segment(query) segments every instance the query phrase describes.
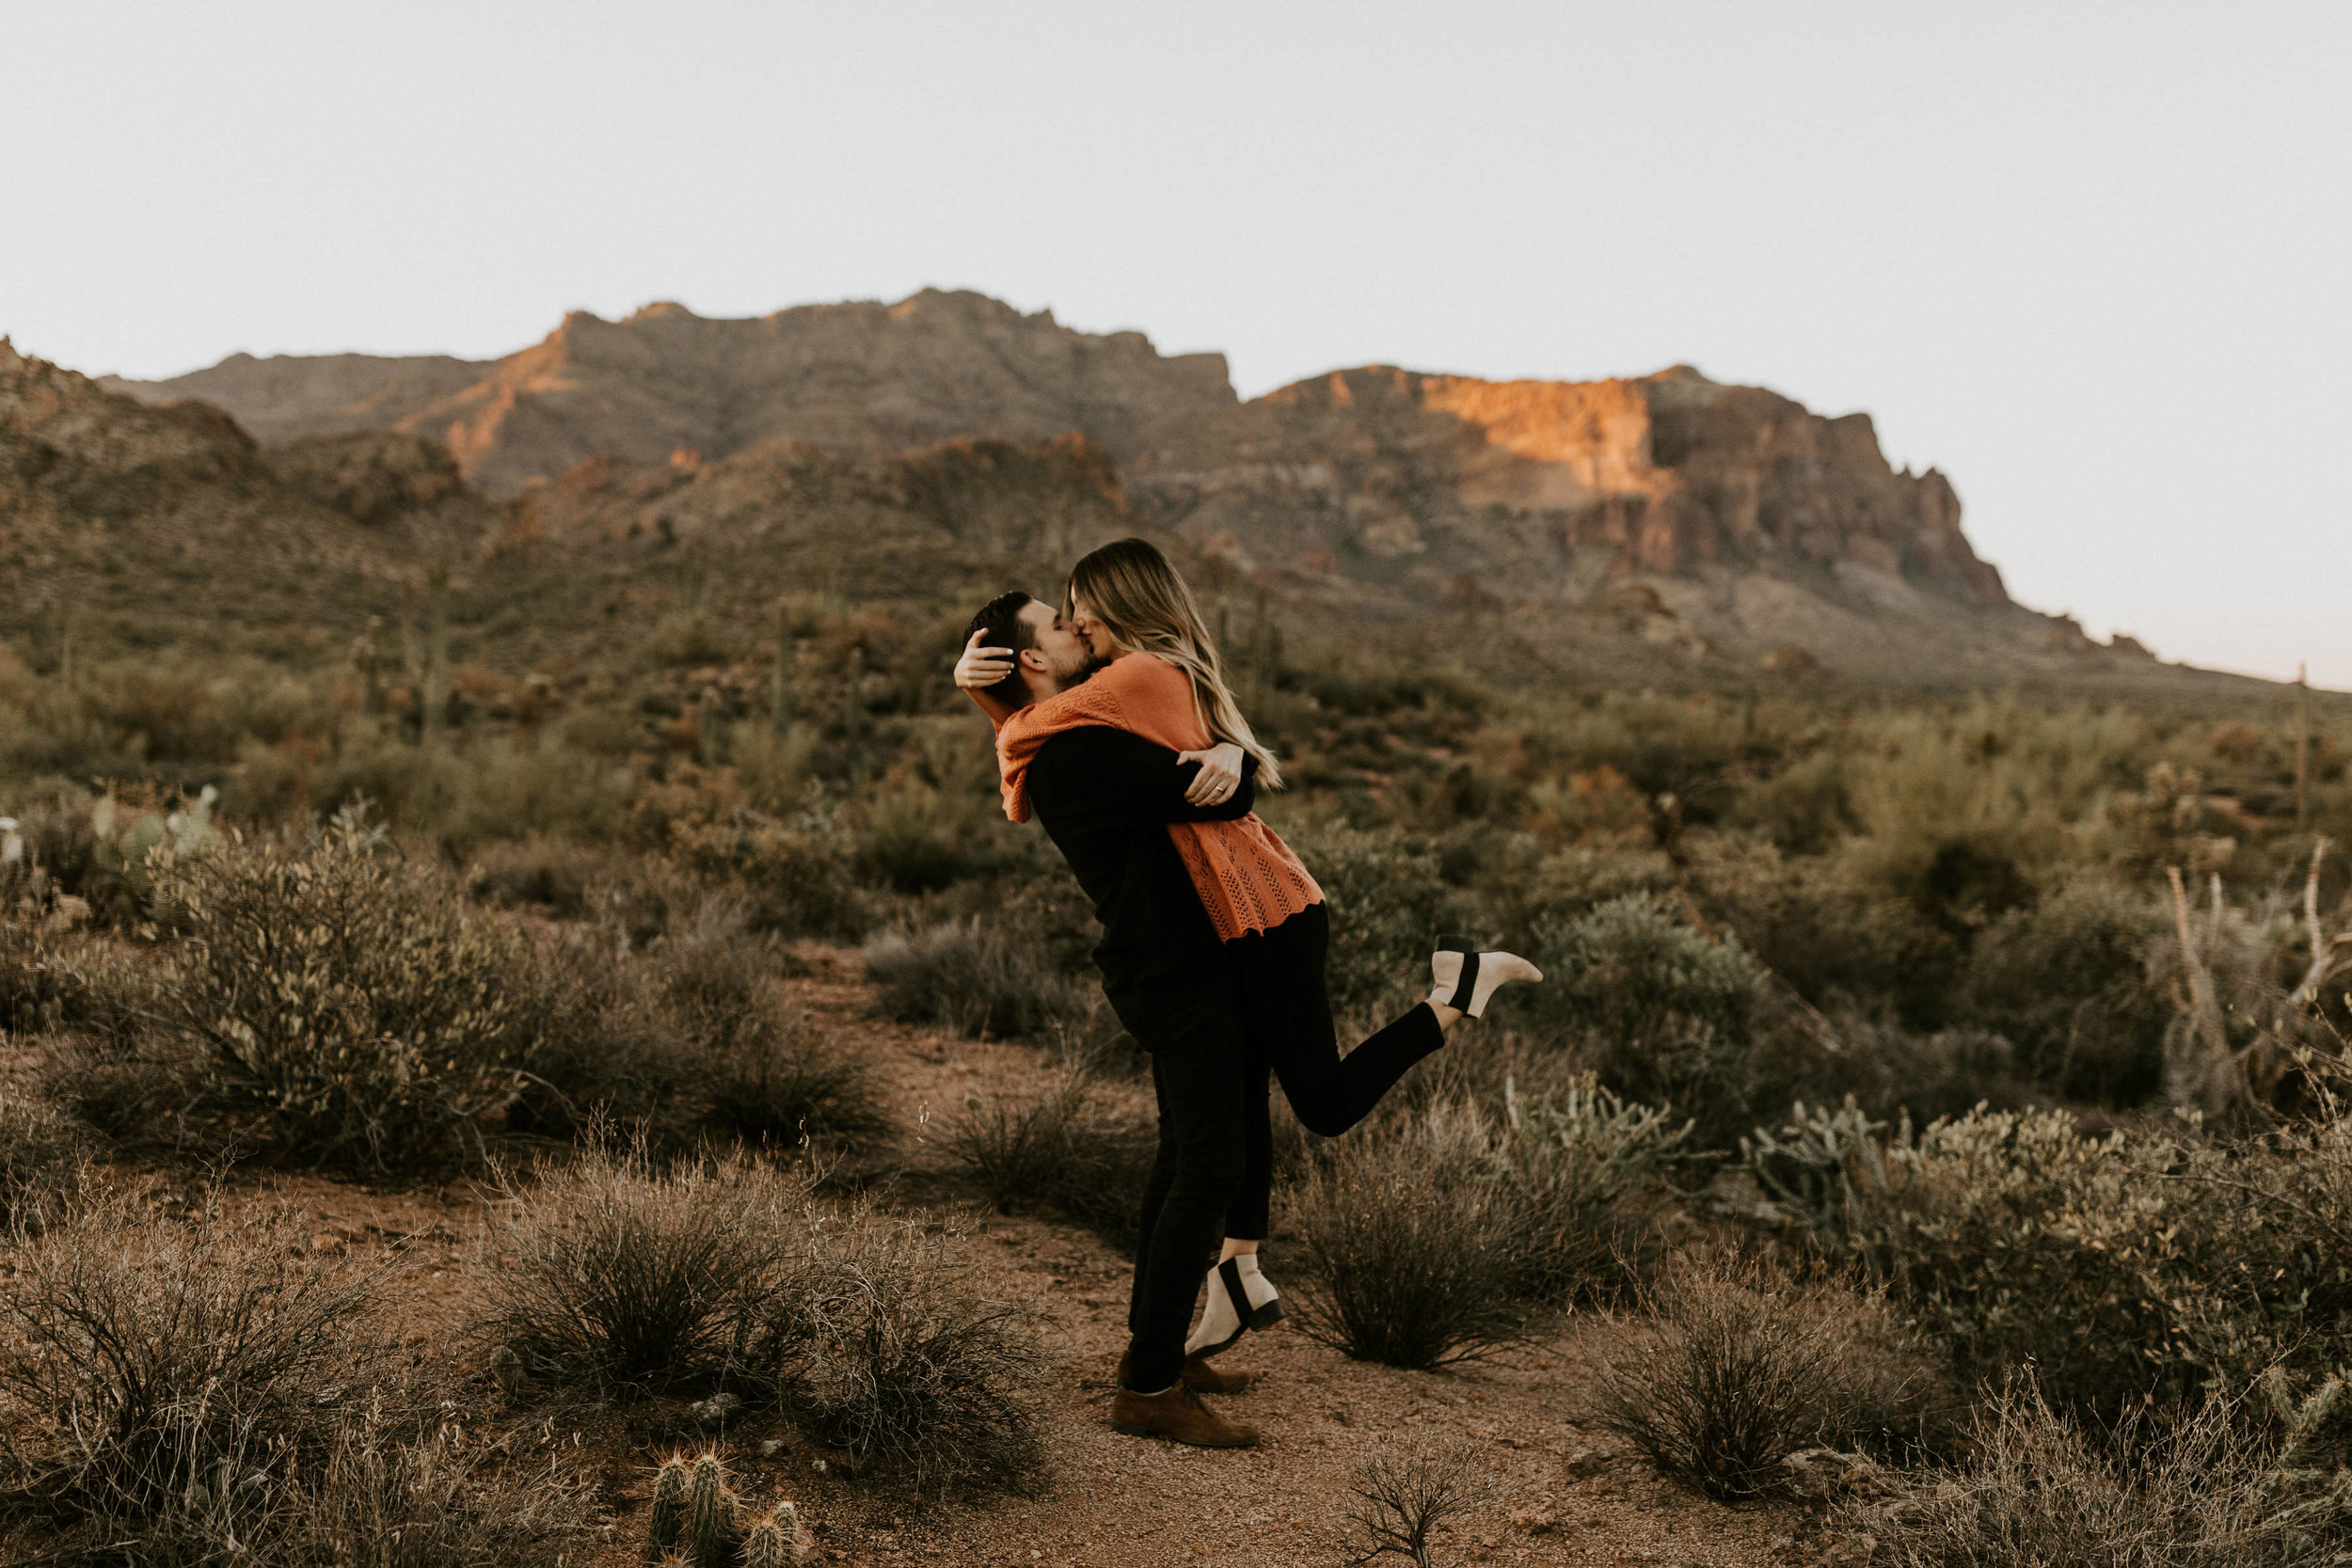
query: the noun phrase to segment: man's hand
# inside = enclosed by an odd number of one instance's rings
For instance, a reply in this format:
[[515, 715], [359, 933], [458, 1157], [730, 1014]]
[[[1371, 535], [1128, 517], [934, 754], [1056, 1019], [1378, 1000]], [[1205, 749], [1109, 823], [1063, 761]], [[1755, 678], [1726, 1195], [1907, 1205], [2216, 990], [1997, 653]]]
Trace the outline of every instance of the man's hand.
[[1180, 752], [1177, 758], [1178, 765], [1195, 761], [1200, 765], [1199, 773], [1185, 791], [1186, 801], [1196, 806], [1216, 804], [1231, 799], [1240, 784], [1245, 752], [1237, 743], [1222, 742], [1204, 750]]
[[954, 668], [954, 684], [967, 692], [981, 691], [1000, 682], [1014, 672], [1014, 651], [1008, 648], [979, 646], [987, 632], [983, 629], [975, 631]]

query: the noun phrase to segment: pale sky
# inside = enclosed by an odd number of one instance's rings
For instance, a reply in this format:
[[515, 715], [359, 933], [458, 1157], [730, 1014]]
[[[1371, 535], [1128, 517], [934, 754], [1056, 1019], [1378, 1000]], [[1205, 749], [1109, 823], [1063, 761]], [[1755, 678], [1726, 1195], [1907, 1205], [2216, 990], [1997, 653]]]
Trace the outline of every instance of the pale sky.
[[1951, 476], [1973, 540], [2023, 602], [2137, 635], [2166, 657], [2352, 689], [2352, 4], [1285, 4], [499, 3], [0, 3], [0, 327], [24, 350], [87, 372], [167, 376], [238, 352], [503, 355], [539, 339], [572, 307], [615, 317], [660, 298], [717, 317], [939, 286], [975, 288], [1088, 330], [1141, 328], [1165, 351], [1223, 350], [1245, 396], [1338, 366], [1380, 362], [1492, 377], [1598, 378], [1691, 362], [1716, 379], [1766, 385], [1825, 413], [1872, 413], [1891, 460]]

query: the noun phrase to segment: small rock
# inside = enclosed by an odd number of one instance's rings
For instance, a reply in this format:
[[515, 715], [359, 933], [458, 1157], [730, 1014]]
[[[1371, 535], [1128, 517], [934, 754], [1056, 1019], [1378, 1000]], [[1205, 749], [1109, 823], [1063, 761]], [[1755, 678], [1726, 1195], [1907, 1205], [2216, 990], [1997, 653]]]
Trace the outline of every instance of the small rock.
[[710, 1426], [721, 1424], [743, 1404], [741, 1399], [731, 1392], [722, 1392], [689, 1406], [690, 1412], [702, 1425]]
[[783, 1440], [771, 1438], [760, 1442], [757, 1449], [763, 1457], [772, 1457], [782, 1450], [785, 1445]]

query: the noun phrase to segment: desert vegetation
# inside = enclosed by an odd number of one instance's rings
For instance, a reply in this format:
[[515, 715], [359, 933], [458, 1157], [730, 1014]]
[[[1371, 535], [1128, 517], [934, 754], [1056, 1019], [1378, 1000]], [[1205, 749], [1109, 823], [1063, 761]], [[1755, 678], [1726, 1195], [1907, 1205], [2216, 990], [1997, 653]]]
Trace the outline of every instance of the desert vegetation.
[[[701, 609], [681, 575], [651, 628], [596, 616], [559, 655], [489, 610], [426, 638], [149, 659], [27, 641], [0, 660], [0, 994], [15, 1052], [0, 1091], [0, 1205], [10, 1227], [0, 1300], [0, 1497], [58, 1560], [209, 1563], [235, 1538], [270, 1561], [316, 1561], [321, 1539], [423, 1542], [363, 1560], [534, 1562], [592, 1529], [622, 1482], [576, 1474], [521, 1434], [619, 1411], [646, 1476], [743, 1464], [735, 1424], [789, 1434], [873, 1497], [981, 1497], [1053, 1484], [1036, 1301], [993, 1297], [973, 1273], [974, 1227], [992, 1212], [1051, 1216], [1127, 1248], [1152, 1135], [1140, 1059], [1098, 999], [1088, 911], [1042, 838], [1002, 821], [983, 732], [947, 688], [956, 605], [805, 595], [753, 626]], [[2046, 1528], [2051, 1560], [2275, 1562], [2347, 1549], [2339, 1381], [2352, 1354], [2352, 1109], [2345, 1104], [2352, 731], [2326, 717], [2300, 744], [2289, 711], [2029, 693], [1897, 696], [1804, 677], [1643, 692], [1478, 680], [1445, 666], [1476, 628], [1438, 628], [1434, 669], [1324, 634], [1311, 616], [1286, 639], [1235, 636], [1252, 707], [1298, 782], [1264, 805], [1330, 894], [1335, 999], [1370, 1022], [1421, 995], [1429, 933], [1468, 928], [1527, 950], [1553, 979], [1499, 1000], [1472, 1052], [1441, 1052], [1355, 1134], [1327, 1142], [1279, 1116], [1277, 1255], [1299, 1327], [1350, 1359], [1426, 1370], [1581, 1345], [1558, 1409], [1708, 1497], [1793, 1497], [1835, 1457], [1841, 1488], [1823, 1528], [1873, 1562], [1972, 1561]], [[326, 1246], [253, 1184], [264, 1177], [478, 1194], [487, 1256], [442, 1362], [398, 1352], [404, 1275]], [[1428, 1560], [1478, 1491], [1455, 1455], [1416, 1451], [1363, 1477], [1360, 1549]], [[879, 1019], [1035, 1062], [918, 1104], [895, 1089], [854, 1029]], [[736, 1554], [789, 1489], [724, 1470]]]

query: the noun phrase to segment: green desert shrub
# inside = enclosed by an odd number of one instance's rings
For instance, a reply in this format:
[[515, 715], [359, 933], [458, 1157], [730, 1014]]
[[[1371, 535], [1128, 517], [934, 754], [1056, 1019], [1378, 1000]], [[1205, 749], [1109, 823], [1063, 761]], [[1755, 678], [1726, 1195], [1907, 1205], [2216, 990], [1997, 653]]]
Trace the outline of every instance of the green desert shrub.
[[2044, 1398], [2106, 1422], [2145, 1404], [2195, 1404], [2246, 1386], [2273, 1365], [2316, 1374], [2352, 1353], [2352, 1288], [2340, 1262], [2352, 1240], [2352, 1126], [2336, 1114], [2251, 1138], [2209, 1137], [2185, 1125], [2175, 1134], [2084, 1134], [2063, 1113], [1977, 1111], [1917, 1130], [1874, 1122], [1851, 1103], [1838, 1112], [1808, 1112], [1776, 1134], [1758, 1134], [1747, 1150], [1750, 1167], [1785, 1210], [1836, 1255], [1859, 1259], [1887, 1279], [1916, 1323], [1942, 1345], [1963, 1381], [1996, 1380], [2014, 1365], [2034, 1364]]
[[578, 921], [590, 918], [590, 893], [613, 873], [618, 857], [608, 847], [533, 835], [522, 839], [485, 843], [474, 852], [469, 867], [468, 887], [476, 898], [498, 907], [536, 909], [558, 920]]
[[705, 1065], [663, 998], [658, 980], [610, 929], [577, 927], [538, 932], [532, 942], [529, 1031], [534, 1042], [527, 1072], [505, 1115], [508, 1132], [569, 1139], [584, 1136], [601, 1121], [648, 1126], [666, 1137], [683, 1137]]
[[1697, 1121], [1697, 1135], [1705, 1144], [1728, 1144], [1756, 1120], [1778, 1115], [1813, 1069], [1816, 1050], [1790, 1022], [1768, 974], [1733, 937], [1711, 940], [1681, 919], [1675, 906], [1657, 895], [1634, 895], [1607, 901], [1575, 920], [1539, 929], [1534, 956], [1548, 978], [1512, 1001], [1517, 1014], [1560, 1037], [1613, 1088], [1633, 1100], [1668, 1106]]
[[899, 778], [875, 790], [865, 803], [856, 835], [855, 866], [860, 876], [870, 884], [909, 895], [929, 893], [1001, 870], [1020, 855], [1019, 842], [1002, 814], [993, 786], [985, 796], [968, 789], [939, 788], [915, 779]]
[[755, 929], [788, 937], [851, 939], [863, 934], [871, 923], [870, 898], [856, 878], [852, 850], [844, 833], [815, 817], [789, 824], [745, 809], [722, 821], [673, 824], [667, 847], [686, 866], [707, 879], [735, 880], [752, 899], [752, 922]]
[[2162, 930], [2153, 900], [2100, 880], [2069, 881], [2031, 907], [2007, 913], [1977, 936], [1959, 992], [1958, 1009], [1971, 1023], [2001, 1034], [2015, 1045], [2021, 1072], [2069, 1099], [2128, 1106], [2147, 1099], [2161, 1088], [2165, 1035], [2173, 1011], [2146, 977], [2142, 955]]
[[1627, 1440], [1668, 1476], [1713, 1497], [1734, 1501], [1781, 1489], [1789, 1477], [1781, 1462], [1792, 1452], [1814, 1448], [1887, 1449], [1914, 1437], [1931, 1401], [1931, 1373], [1882, 1294], [1855, 1292], [1841, 1282], [1804, 1281], [1754, 1255], [1697, 1247], [1677, 1255], [1634, 1289], [1635, 1316], [1616, 1319], [1582, 1397], [1591, 1421]]
[[2185, 1396], [2197, 1380], [2175, 1338], [2162, 1279], [2182, 1234], [2169, 1224], [2162, 1155], [2152, 1162], [2121, 1132], [2087, 1137], [2064, 1113], [1978, 1111], [1914, 1132], [1906, 1120], [1892, 1131], [1849, 1105], [1839, 1112], [1804, 1112], [1780, 1134], [1758, 1133], [1748, 1151], [1750, 1166], [1782, 1205], [1838, 1254], [1862, 1259], [1892, 1280], [1920, 1326], [1943, 1345], [1963, 1383], [1999, 1378], [2012, 1366], [2034, 1362], [2052, 1398], [2112, 1413], [2138, 1402], [2162, 1382], [2170, 1398]]
[[1302, 1331], [1357, 1359], [1425, 1370], [1484, 1355], [1520, 1338], [1529, 1313], [1519, 1288], [1526, 1275], [1524, 1212], [1500, 1180], [1491, 1132], [1475, 1113], [1457, 1105], [1437, 1105], [1412, 1120], [1364, 1129], [1323, 1146], [1283, 1194], [1281, 1229], [1298, 1239], [1300, 1276], [1295, 1293]]
[[712, 1386], [754, 1372], [758, 1327], [804, 1265], [809, 1185], [804, 1174], [739, 1156], [661, 1163], [649, 1154], [642, 1138], [625, 1144], [609, 1135], [594, 1141], [568, 1164], [542, 1165], [534, 1182], [503, 1177], [490, 1219], [503, 1265], [484, 1275], [483, 1329], [516, 1355], [528, 1374], [563, 1386], [633, 1395]]
[[954, 1227], [916, 1217], [898, 1221], [856, 1210], [819, 1227], [799, 1287], [782, 1298], [771, 1331], [788, 1403], [819, 1439], [842, 1449], [856, 1475], [908, 1486], [918, 1496], [1033, 1489], [1045, 1469], [1041, 1412], [1032, 1393], [1045, 1367], [1025, 1309], [981, 1295], [960, 1251], [963, 1241]]
[[1646, 1224], [1641, 1207], [1650, 1186], [1681, 1160], [1692, 1125], [1651, 1106], [1626, 1101], [1587, 1073], [1554, 1094], [1522, 1097], [1507, 1090], [1501, 1131], [1502, 1175], [1519, 1211], [1515, 1288], [1538, 1300], [1558, 1304], [1611, 1293], [1625, 1276], [1628, 1262], [1639, 1257]]
[[210, 1205], [185, 1219], [157, 1215], [139, 1191], [94, 1192], [68, 1224], [13, 1237], [14, 1269], [0, 1286], [0, 1331], [13, 1350], [0, 1364], [0, 1483], [12, 1504], [63, 1520], [102, 1519], [131, 1527], [167, 1512], [191, 1494], [259, 1466], [275, 1476], [320, 1462], [331, 1449], [342, 1399], [361, 1399], [380, 1364], [381, 1331], [373, 1316], [383, 1284], [381, 1270], [314, 1253], [296, 1214], [235, 1218]]
[[403, 856], [352, 807], [308, 845], [234, 842], [163, 863], [155, 875], [156, 898], [181, 937], [160, 995], [162, 1025], [196, 1046], [203, 1086], [224, 1107], [255, 1119], [274, 1145], [296, 1158], [358, 1169], [415, 1168], [479, 1150], [481, 1123], [515, 1101], [531, 1052], [531, 954], [521, 935], [502, 921], [468, 912], [456, 876], [436, 863]]
[[1874, 1005], [1889, 1001], [1908, 1022], [1931, 1024], [1942, 1020], [1951, 981], [1950, 940], [1925, 923], [1909, 906], [1844, 878], [1836, 863], [1818, 857], [1788, 857], [1772, 845], [1729, 834], [1692, 833], [1685, 839], [1684, 854], [1692, 903], [1712, 927], [1734, 935], [1750, 957], [1817, 1006], [1835, 1009], [1842, 1002]]
[[1430, 983], [1429, 958], [1438, 935], [1474, 925], [1468, 900], [1444, 879], [1437, 849], [1425, 841], [1393, 829], [1362, 830], [1328, 822], [1303, 829], [1292, 843], [1324, 892], [1330, 912], [1331, 939], [1325, 969], [1333, 1008], [1343, 1016], [1392, 1017], [1426, 996]]

